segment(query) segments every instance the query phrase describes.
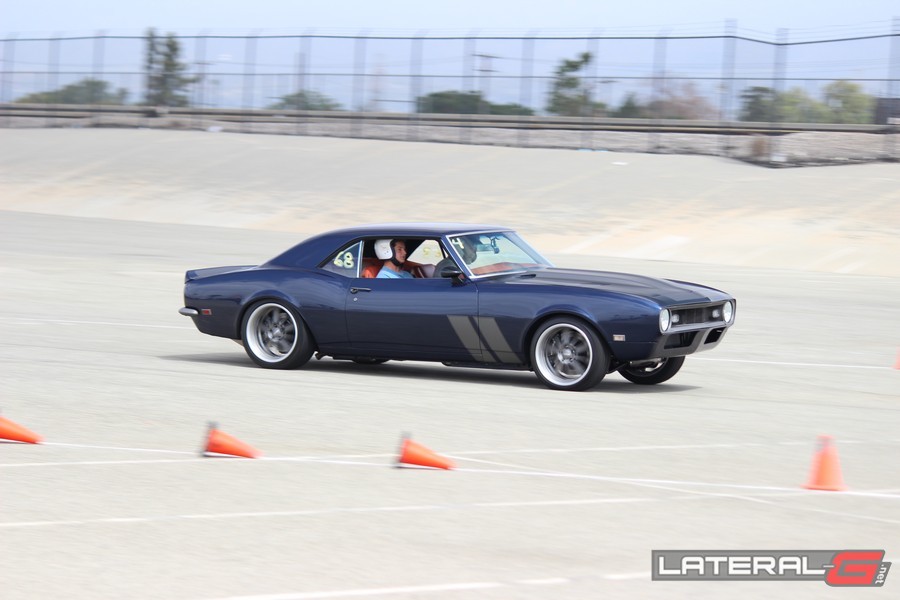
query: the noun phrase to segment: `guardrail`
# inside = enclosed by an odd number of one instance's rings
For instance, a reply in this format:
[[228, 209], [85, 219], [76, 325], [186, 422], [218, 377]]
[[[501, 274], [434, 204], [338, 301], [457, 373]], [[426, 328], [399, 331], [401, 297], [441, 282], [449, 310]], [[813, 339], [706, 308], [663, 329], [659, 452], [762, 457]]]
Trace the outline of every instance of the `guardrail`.
[[[701, 121], [666, 119], [631, 119], [619, 118], [418, 113], [401, 113], [212, 108], [176, 108], [110, 105], [90, 105], [0, 104], [0, 118], [26, 118], [75, 121], [103, 117], [128, 117], [142, 120], [143, 124], [152, 124], [153, 119], [164, 118], [191, 121], [209, 120], [231, 123], [359, 123], [387, 125], [544, 130], [650, 132], [743, 135], [763, 134], [774, 135], [808, 132], [832, 132], [881, 134], [897, 133], [897, 125], [809, 123], [775, 123], [732, 121]], [[5, 124], [0, 119], [0, 128]]]

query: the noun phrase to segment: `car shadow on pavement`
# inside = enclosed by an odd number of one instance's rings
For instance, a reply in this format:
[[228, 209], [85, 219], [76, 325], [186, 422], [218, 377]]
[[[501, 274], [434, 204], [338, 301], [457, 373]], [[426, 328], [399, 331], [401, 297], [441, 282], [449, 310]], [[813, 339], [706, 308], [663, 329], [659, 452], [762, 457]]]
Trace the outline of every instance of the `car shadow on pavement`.
[[[413, 361], [391, 361], [381, 364], [358, 364], [351, 361], [326, 358], [321, 360], [312, 359], [296, 372], [329, 372], [351, 374], [355, 376], [392, 377], [399, 379], [411, 379], [477, 383], [491, 385], [549, 390], [530, 371], [493, 369], [470, 367], [449, 367], [436, 363]], [[620, 378], [617, 374], [609, 374], [601, 383], [589, 392], [641, 395], [667, 393], [676, 393], [700, 389], [696, 387], [669, 382], [651, 386], [633, 384]], [[177, 355], [159, 356], [165, 360], [183, 362], [227, 365], [265, 372], [242, 353], [228, 353]]]

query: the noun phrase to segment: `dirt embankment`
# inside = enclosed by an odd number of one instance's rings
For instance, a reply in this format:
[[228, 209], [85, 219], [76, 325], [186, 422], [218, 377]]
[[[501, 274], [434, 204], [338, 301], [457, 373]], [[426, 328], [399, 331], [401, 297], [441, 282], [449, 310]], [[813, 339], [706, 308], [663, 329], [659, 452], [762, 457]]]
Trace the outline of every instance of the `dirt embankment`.
[[290, 231], [301, 237], [331, 227], [388, 221], [457, 221], [513, 225], [547, 253], [566, 253], [893, 276], [900, 276], [900, 167], [890, 163], [796, 169], [765, 169], [718, 157], [600, 152], [298, 136], [248, 135], [223, 132], [115, 129], [4, 129], [0, 153], [0, 209], [51, 214]]

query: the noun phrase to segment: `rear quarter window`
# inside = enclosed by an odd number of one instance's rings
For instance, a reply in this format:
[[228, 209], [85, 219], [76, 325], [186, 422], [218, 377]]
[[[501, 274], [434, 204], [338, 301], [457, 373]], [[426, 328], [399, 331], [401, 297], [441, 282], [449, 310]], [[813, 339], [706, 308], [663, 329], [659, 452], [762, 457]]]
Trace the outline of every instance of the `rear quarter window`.
[[358, 277], [361, 263], [362, 242], [356, 242], [340, 250], [334, 254], [319, 267], [325, 270], [340, 275], [351, 278]]

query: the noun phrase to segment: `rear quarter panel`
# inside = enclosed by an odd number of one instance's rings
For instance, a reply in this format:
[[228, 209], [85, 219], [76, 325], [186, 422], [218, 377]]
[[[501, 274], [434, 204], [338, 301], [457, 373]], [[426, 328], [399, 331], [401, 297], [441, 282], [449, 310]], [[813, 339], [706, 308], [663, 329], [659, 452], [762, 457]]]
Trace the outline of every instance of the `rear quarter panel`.
[[319, 346], [346, 343], [346, 321], [343, 313], [347, 295], [348, 279], [324, 271], [273, 267], [253, 269], [236, 273], [228, 273], [188, 282], [185, 286], [185, 306], [199, 309], [210, 308], [212, 315], [194, 317], [194, 321], [201, 332], [211, 335], [236, 339], [241, 338], [240, 327], [244, 314], [252, 305], [265, 300], [281, 300], [296, 308]]

